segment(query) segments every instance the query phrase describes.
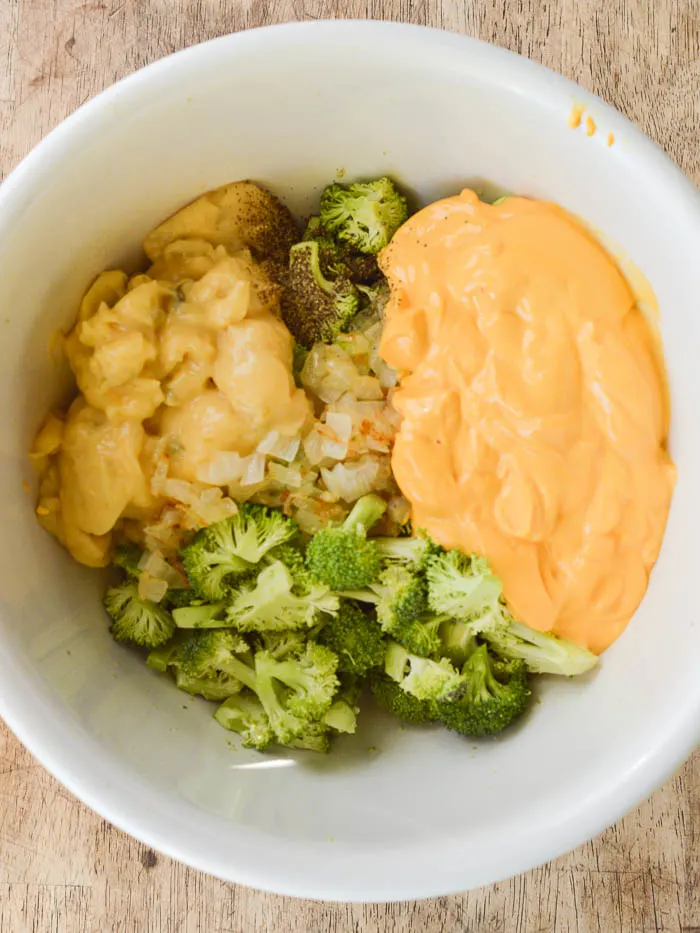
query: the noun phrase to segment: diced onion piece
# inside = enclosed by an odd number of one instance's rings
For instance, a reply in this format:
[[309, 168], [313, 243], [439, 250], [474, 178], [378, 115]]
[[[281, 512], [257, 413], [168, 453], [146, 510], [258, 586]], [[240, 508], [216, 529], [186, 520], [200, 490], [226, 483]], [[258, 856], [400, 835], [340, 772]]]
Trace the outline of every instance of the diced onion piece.
[[302, 531], [308, 534], [314, 534], [332, 522], [341, 522], [345, 517], [347, 511], [337, 505], [332, 505], [308, 499], [294, 512], [294, 519]]
[[194, 504], [198, 498], [192, 483], [182, 480], [168, 478], [163, 484], [163, 492], [165, 496], [188, 505]]
[[241, 479], [247, 467], [246, 458], [242, 458], [238, 453], [231, 451], [221, 451], [213, 456], [211, 460], [198, 466], [196, 473], [197, 478], [200, 482], [209, 483], [216, 486], [227, 485]]
[[364, 374], [368, 371], [369, 354], [371, 349], [370, 343], [364, 334], [357, 331], [345, 334], [340, 334], [336, 339], [334, 343], [350, 356], [355, 366]]
[[384, 396], [383, 390], [379, 381], [375, 376], [362, 376], [357, 379], [353, 385], [353, 391], [357, 398], [361, 400], [382, 400]]
[[334, 431], [340, 442], [346, 442], [350, 439], [352, 432], [352, 420], [349, 414], [341, 412], [332, 411], [328, 411], [326, 415], [326, 424]]
[[168, 586], [167, 581], [153, 577], [146, 571], [143, 571], [139, 577], [138, 592], [141, 599], [149, 600], [158, 603], [162, 600], [168, 590]]
[[399, 525], [405, 525], [411, 516], [411, 507], [409, 502], [401, 495], [392, 497], [389, 501], [387, 510], [390, 518]]
[[185, 586], [186, 582], [182, 574], [169, 564], [164, 558], [162, 554], [158, 549], [151, 551], [145, 551], [139, 563], [139, 568], [151, 576], [156, 579], [165, 581], [168, 586], [174, 588], [181, 588]]
[[297, 469], [287, 467], [273, 461], [268, 464], [268, 473], [270, 478], [284, 487], [296, 490], [300, 489], [302, 482], [301, 472]]
[[324, 443], [325, 439], [320, 430], [320, 425], [315, 425], [313, 429], [304, 437], [303, 446], [305, 456], [311, 466], [315, 466], [322, 462], [325, 458]]
[[318, 430], [322, 438], [321, 447], [324, 459], [330, 459], [339, 461], [344, 459], [347, 455], [348, 451], [348, 442], [339, 440], [337, 435], [328, 425], [321, 425]]
[[[193, 507], [192, 512], [199, 518], [199, 522], [195, 527], [212, 524], [225, 519], [236, 514], [238, 510], [236, 505], [229, 497], [224, 497], [218, 488], [214, 490], [208, 490], [202, 494], [197, 504]], [[217, 499], [207, 498], [207, 492], [215, 492], [219, 494]]]
[[182, 536], [180, 525], [182, 514], [178, 508], [170, 508], [163, 511], [158, 521], [149, 525], [144, 528], [144, 537], [146, 545], [153, 549], [161, 548], [170, 551], [175, 551], [179, 549]]
[[370, 355], [370, 369], [374, 372], [383, 388], [391, 388], [397, 385], [398, 379], [398, 372], [390, 366], [377, 354]]
[[256, 452], [268, 455], [276, 459], [282, 460], [289, 463], [294, 460], [299, 449], [301, 441], [298, 435], [290, 438], [281, 436], [278, 431], [272, 431], [266, 435], [256, 448]]
[[259, 453], [255, 453], [246, 458], [245, 457], [246, 465], [241, 481], [241, 486], [245, 487], [254, 485], [261, 482], [264, 478], [265, 474], [266, 459], [264, 455]]
[[349, 464], [338, 463], [331, 469], [322, 468], [321, 473], [328, 491], [337, 499], [341, 499], [348, 502], [353, 502], [372, 491], [379, 475], [379, 466], [375, 459], [365, 457]]
[[352, 360], [340, 347], [332, 345], [316, 344], [308, 354], [300, 375], [302, 385], [322, 401], [328, 403], [335, 401], [348, 391], [354, 391], [355, 384], [361, 378]]

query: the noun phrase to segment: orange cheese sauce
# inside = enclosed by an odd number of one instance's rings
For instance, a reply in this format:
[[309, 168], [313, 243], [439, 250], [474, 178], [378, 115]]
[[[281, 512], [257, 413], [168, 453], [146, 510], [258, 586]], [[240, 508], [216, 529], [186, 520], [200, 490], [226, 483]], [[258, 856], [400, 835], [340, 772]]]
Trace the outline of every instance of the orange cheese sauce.
[[383, 358], [403, 374], [393, 402], [403, 417], [391, 464], [401, 489], [412, 505], [414, 528], [424, 528], [443, 545], [485, 555], [503, 581], [504, 594], [514, 616], [535, 629], [554, 632], [600, 653], [620, 635], [645, 593], [651, 569], [659, 553], [675, 480], [675, 469], [666, 450], [668, 411], [662, 365], [654, 340], [625, 278], [607, 252], [573, 217], [556, 205], [513, 196], [489, 206], [469, 190], [433, 204], [413, 216], [398, 232], [380, 259], [392, 289], [381, 348]]

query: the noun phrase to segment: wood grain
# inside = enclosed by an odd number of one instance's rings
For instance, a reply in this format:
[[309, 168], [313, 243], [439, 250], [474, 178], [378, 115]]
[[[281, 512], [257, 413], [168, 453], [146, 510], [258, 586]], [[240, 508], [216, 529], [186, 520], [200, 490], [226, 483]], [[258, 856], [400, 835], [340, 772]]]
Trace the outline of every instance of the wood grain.
[[[267, 895], [225, 884], [169, 861], [117, 831], [72, 798], [0, 725], [0, 933], [352, 933], [552, 933], [700, 933], [700, 754], [632, 814], [591, 842], [551, 864], [511, 880], [459, 896], [391, 905], [331, 905]], [[0, 0], [0, 179], [50, 128], [104, 87], [145, 64], [185, 46], [232, 31], [275, 22], [338, 16], [392, 19], [443, 27], [494, 42], [537, 60], [569, 76], [616, 106], [649, 133], [697, 184], [700, 177], [700, 1], [691, 0], [305, 0]]]

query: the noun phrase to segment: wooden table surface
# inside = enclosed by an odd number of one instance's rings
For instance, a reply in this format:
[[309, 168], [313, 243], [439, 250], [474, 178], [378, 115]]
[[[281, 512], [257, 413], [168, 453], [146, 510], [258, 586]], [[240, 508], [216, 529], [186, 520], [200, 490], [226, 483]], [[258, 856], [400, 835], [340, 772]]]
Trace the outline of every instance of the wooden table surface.
[[[395, 933], [399, 931], [462, 933], [623, 933], [700, 933], [700, 753], [648, 801], [600, 837], [548, 865], [508, 881], [459, 896], [390, 905], [333, 905], [268, 895], [226, 884], [170, 861], [119, 832], [83, 806], [45, 772], [0, 723], [0, 933], [250, 933], [267, 930], [276, 933]], [[697, 184], [700, 180], [700, 2], [694, 0], [384, 0], [7, 0], [0, 0], [0, 179], [48, 130], [105, 86], [153, 60], [210, 37], [273, 22], [342, 16], [396, 19], [459, 31], [510, 48], [564, 73], [616, 106], [653, 137]]]

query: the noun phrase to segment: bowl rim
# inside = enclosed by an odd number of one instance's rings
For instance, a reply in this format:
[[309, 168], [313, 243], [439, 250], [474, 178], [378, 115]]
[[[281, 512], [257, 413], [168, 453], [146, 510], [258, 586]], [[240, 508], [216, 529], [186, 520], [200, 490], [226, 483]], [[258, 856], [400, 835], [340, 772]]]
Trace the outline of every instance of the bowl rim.
[[[174, 825], [172, 812], [159, 804], [150, 783], [122, 767], [126, 782], [141, 803], [126, 802], [127, 790], [109, 758], [95, 764], [94, 754], [87, 760], [79, 752], [94, 747], [94, 739], [67, 734], [65, 716], [38, 697], [33, 711], [23, 692], [36, 683], [29, 671], [10, 669], [0, 699], [0, 715], [21, 742], [72, 794], [103, 818], [141, 842], [189, 866], [224, 880], [275, 893], [335, 901], [391, 901], [446, 895], [496, 881], [533, 868], [577, 846], [610, 825], [649, 794], [686, 759], [700, 739], [700, 715], [690, 702], [663, 735], [653, 735], [645, 748], [627, 749], [610, 781], [570, 807], [564, 817], [534, 828], [526, 817], [518, 824], [515, 844], [468, 866], [464, 863], [464, 845], [458, 837], [447, 839], [438, 856], [426, 857], [415, 844], [395, 850], [390, 875], [381, 870], [381, 861], [350, 849], [331, 853], [325, 847], [274, 840], [281, 856], [273, 864], [236, 855], [211, 852], [205, 832], [194, 838], [185, 805], [180, 825]], [[370, 20], [324, 20], [278, 24], [226, 35], [184, 49], [145, 66], [95, 95], [46, 135], [6, 178], [0, 187], [0, 227], [6, 227], [28, 201], [52, 163], [63, 158], [106, 105], [139, 92], [139, 88], [181, 66], [221, 53], [234, 56], [243, 47], [269, 53], [270, 46], [311, 37], [328, 41], [340, 34], [359, 42], [368, 37], [419, 45], [425, 50], [460, 52], [492, 82], [496, 73], [517, 78], [542, 96], [593, 106], [616, 136], [624, 134], [629, 152], [644, 163], [697, 230], [700, 244], [700, 194], [669, 157], [623, 115], [591, 93], [546, 67], [507, 50], [464, 35], [416, 25]], [[234, 827], [240, 839], [257, 840], [263, 852], [269, 844], [261, 834]], [[285, 866], [285, 859], [293, 859], [296, 867]]]

